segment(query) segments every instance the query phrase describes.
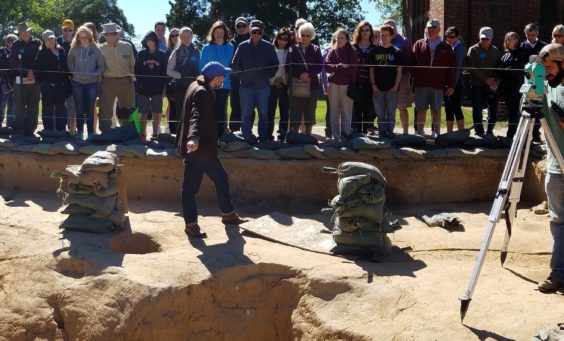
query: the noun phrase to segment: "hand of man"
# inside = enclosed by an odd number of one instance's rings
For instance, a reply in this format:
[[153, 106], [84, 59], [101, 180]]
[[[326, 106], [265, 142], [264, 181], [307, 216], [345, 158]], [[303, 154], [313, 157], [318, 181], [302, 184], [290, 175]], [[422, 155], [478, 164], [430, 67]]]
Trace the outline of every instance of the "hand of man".
[[445, 94], [448, 97], [452, 96], [454, 93], [454, 89], [452, 88], [447, 88]]
[[379, 92], [379, 91], [378, 87], [374, 84], [373, 83], [372, 88], [374, 93]]
[[196, 151], [197, 150], [199, 145], [199, 141], [196, 139], [188, 141], [186, 145], [187, 149], [187, 153], [191, 153]]
[[28, 81], [32, 81], [34, 80], [34, 76], [33, 71], [29, 70], [31, 71], [28, 71], [27, 78]]
[[304, 71], [301, 75], [300, 73], [299, 79], [306, 82], [309, 82], [310, 80], [309, 74], [305, 72]]

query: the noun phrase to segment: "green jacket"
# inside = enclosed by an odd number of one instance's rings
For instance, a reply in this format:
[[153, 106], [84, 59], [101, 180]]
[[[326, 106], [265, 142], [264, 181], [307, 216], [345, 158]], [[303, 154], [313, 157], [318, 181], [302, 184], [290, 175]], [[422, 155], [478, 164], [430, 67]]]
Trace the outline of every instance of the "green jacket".
[[[543, 112], [545, 115], [548, 126], [553, 135], [561, 155], [564, 151], [564, 130], [560, 127], [559, 122], [560, 119], [557, 113], [550, 109], [552, 102], [556, 103], [560, 108], [564, 110], [564, 84], [561, 83], [558, 87], [554, 88], [550, 87], [545, 81], [545, 85], [548, 90], [543, 100]], [[559, 166], [556, 159], [551, 150], [547, 147], [547, 172], [553, 174], [562, 174], [562, 171]]]

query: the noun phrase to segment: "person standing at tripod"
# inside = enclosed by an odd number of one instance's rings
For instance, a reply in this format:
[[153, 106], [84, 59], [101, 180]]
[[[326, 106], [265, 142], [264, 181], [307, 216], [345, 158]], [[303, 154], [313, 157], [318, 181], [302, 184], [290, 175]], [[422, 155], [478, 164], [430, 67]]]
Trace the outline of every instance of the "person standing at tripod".
[[551, 263], [551, 271], [549, 277], [538, 284], [538, 291], [548, 293], [564, 289], [564, 178], [563, 171], [558, 164], [554, 152], [563, 152], [564, 146], [564, 45], [558, 44], [549, 44], [543, 48], [539, 54], [546, 71], [546, 77], [548, 81], [547, 92], [543, 100], [543, 110], [548, 126], [554, 137], [558, 151], [553, 151], [547, 147], [547, 172], [545, 180], [545, 188], [547, 196], [550, 216], [550, 227], [554, 242]]

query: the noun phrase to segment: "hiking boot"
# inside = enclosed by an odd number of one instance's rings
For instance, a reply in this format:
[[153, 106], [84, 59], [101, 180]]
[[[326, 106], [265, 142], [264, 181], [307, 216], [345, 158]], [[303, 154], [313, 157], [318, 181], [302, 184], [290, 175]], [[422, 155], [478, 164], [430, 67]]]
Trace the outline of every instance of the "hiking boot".
[[248, 222], [248, 219], [243, 219], [239, 217], [236, 213], [230, 213], [232, 214], [223, 215], [222, 218], [222, 223], [225, 224], [231, 224], [238, 225], [243, 223]]
[[548, 277], [547, 279], [541, 282], [539, 282], [538, 287], [537, 287], [540, 292], [545, 293], [551, 293], [559, 290], [560, 289], [564, 289], [564, 282], [562, 282], [551, 279], [551, 277]]
[[200, 227], [197, 223], [195, 224], [186, 224], [185, 229], [185, 233], [190, 237], [201, 238], [205, 238], [207, 237], [206, 233], [201, 231]]

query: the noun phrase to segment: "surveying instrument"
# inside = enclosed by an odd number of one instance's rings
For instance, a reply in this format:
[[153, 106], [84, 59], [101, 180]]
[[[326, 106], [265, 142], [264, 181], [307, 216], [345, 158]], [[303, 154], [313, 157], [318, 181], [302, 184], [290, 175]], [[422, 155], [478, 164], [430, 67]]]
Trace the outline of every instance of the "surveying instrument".
[[[534, 55], [529, 58], [529, 62], [525, 67], [525, 82], [520, 90], [522, 94], [521, 105], [521, 117], [509, 153], [489, 216], [487, 229], [467, 288], [460, 300], [461, 304], [460, 312], [462, 322], [466, 314], [496, 226], [503, 214], [506, 221], [506, 229], [505, 238], [501, 248], [501, 264], [503, 265], [507, 257], [509, 240], [511, 236], [513, 221], [516, 216], [517, 205], [520, 199], [527, 163], [534, 125], [532, 119], [539, 119], [549, 148], [556, 158], [560, 168], [564, 170], [564, 162], [558, 146], [542, 112], [543, 98], [545, 91], [545, 70], [538, 55]], [[552, 104], [552, 110], [558, 112], [563, 111], [556, 104]]]

